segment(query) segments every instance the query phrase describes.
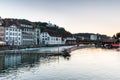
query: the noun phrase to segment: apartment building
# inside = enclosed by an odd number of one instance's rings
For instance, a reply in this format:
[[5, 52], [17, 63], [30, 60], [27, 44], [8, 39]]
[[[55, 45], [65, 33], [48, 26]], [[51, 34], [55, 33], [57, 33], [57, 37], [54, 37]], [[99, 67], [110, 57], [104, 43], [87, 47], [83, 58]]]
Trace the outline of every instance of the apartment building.
[[1, 30], [0, 33], [0, 41], [6, 42], [4, 43], [7, 45], [19, 45], [17, 46], [22, 45], [40, 45], [40, 28], [39, 28], [35, 25], [33, 24], [29, 21], [25, 22], [27, 21], [20, 21], [16, 19], [1, 19], [0, 22], [1, 22], [0, 25], [1, 23], [0, 30]]

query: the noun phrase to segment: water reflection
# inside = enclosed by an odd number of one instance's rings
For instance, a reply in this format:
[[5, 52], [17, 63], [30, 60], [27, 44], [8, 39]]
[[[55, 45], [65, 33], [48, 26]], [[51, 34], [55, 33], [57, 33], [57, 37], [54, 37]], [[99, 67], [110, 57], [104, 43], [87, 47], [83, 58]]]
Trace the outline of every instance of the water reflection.
[[[16, 69], [23, 66], [27, 66], [28, 68], [28, 66], [32, 68], [33, 67], [37, 64], [40, 63], [38, 64], [43, 64], [53, 62], [54, 61], [55, 63], [55, 61], [59, 62], [59, 57], [62, 57], [62, 56], [49, 56], [46, 54], [1, 54], [0, 57], [0, 71], [1, 73], [8, 70], [9, 69], [14, 69], [12, 68]], [[64, 57], [64, 55], [63, 57], [65, 60], [69, 60], [69, 57], [67, 56]]]
[[85, 49], [80, 49], [72, 52], [71, 55], [72, 56], [63, 56], [65, 57], [59, 56], [49, 56], [46, 54], [1, 54], [0, 57], [0, 80], [120, 80], [120, 52], [119, 52], [115, 50], [111, 50], [96, 48], [83, 48]]

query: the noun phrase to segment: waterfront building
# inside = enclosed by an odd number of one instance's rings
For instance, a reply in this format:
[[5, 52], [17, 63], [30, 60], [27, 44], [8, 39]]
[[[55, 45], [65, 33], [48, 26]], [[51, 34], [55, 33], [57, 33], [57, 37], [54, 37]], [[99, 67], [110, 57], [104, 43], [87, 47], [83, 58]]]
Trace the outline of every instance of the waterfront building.
[[68, 32], [64, 35], [63, 36], [63, 41], [64, 39], [63, 43], [67, 45], [71, 45], [76, 44], [76, 38], [73, 36], [74, 35], [69, 32]]
[[39, 27], [35, 28], [34, 34], [35, 38], [35, 43], [36, 45], [40, 45], [41, 44], [40, 39], [40, 37], [41, 31]]
[[4, 45], [5, 44], [4, 37], [4, 33], [5, 35], [4, 30], [4, 26], [3, 28], [2, 23], [3, 23], [1, 18], [0, 16], [0, 45]]
[[94, 35], [90, 35], [90, 40], [97, 40], [97, 35], [96, 34]]
[[20, 24], [21, 25], [22, 35], [22, 45], [34, 45], [35, 43], [35, 39], [34, 41], [35, 36], [34, 35], [34, 31], [35, 31], [33, 26], [30, 25]]
[[7, 45], [19, 45], [17, 46], [22, 45], [40, 45], [40, 28], [37, 28], [37, 26], [33, 24], [32, 23], [32, 22], [25, 20], [27, 21], [24, 21], [20, 20], [22, 21], [15, 19], [1, 19], [2, 21], [0, 28], [1, 32], [0, 30], [0, 41], [6, 42], [4, 43]]
[[8, 28], [6, 25], [5, 30], [5, 39], [6, 45], [22, 45], [22, 30], [15, 25], [13, 24], [14, 25], [10, 25]]
[[42, 32], [40, 36], [41, 37], [40, 40], [41, 38], [41, 43], [47, 45], [59, 45], [57, 44], [62, 45], [67, 45], [76, 44], [76, 39], [72, 34], [68, 32], [64, 35], [62, 35], [55, 31], [50, 30], [46, 30]]
[[45, 45], [52, 45], [63, 44], [62, 39], [62, 37], [58, 32], [50, 30], [45, 30], [41, 33], [40, 38], [41, 36], [40, 40], [41, 38], [41, 43]]

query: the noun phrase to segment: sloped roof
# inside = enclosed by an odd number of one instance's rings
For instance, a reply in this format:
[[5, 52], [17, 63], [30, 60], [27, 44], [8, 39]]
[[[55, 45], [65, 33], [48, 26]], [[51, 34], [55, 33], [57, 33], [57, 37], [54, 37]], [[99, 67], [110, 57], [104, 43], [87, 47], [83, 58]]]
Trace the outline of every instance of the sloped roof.
[[69, 37], [73, 37], [73, 34], [69, 33], [71, 32], [66, 32], [63, 36], [62, 34], [63, 38]]
[[45, 32], [46, 32], [51, 36], [58, 37], [62, 37], [58, 32], [51, 30], [45, 29], [47, 30], [42, 31]]

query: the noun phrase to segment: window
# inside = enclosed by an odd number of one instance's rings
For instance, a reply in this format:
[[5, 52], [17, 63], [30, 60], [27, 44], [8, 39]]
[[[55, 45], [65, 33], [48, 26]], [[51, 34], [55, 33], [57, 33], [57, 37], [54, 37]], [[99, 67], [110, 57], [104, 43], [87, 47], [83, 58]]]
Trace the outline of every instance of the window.
[[20, 37], [20, 32], [19, 35]]
[[5, 29], [8, 30], [8, 28]]
[[10, 37], [10, 40], [12, 40], [12, 37]]
[[12, 35], [12, 32], [10, 32], [10, 35]]
[[50, 40], [50, 37], [48, 37], [48, 40]]
[[6, 35], [8, 35], [8, 32], [6, 32]]
[[47, 38], [44, 39], [47, 40]]
[[10, 30], [11, 31], [12, 31], [11, 27]]
[[6, 40], [8, 40], [8, 37], [6, 37]]

